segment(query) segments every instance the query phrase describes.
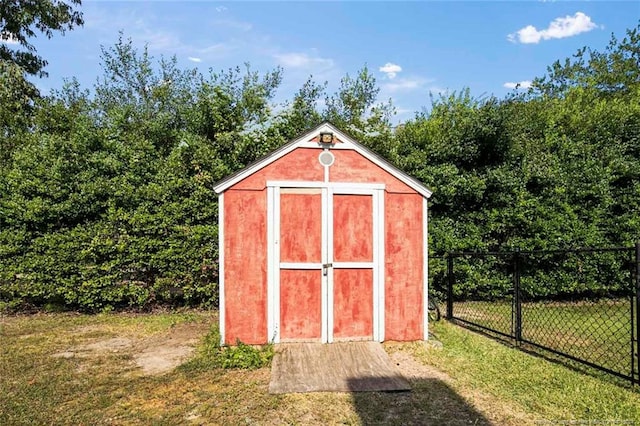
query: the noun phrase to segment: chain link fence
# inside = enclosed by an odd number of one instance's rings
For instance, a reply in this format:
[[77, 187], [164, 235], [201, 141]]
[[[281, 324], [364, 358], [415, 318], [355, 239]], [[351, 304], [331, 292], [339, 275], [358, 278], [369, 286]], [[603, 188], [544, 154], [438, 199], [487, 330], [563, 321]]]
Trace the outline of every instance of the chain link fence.
[[640, 323], [638, 317], [640, 290], [640, 243], [635, 247], [534, 251], [492, 252], [462, 252], [430, 257], [431, 292], [440, 300], [446, 300], [446, 317], [452, 321], [484, 330], [511, 339], [517, 344], [526, 344], [579, 362], [639, 384]]

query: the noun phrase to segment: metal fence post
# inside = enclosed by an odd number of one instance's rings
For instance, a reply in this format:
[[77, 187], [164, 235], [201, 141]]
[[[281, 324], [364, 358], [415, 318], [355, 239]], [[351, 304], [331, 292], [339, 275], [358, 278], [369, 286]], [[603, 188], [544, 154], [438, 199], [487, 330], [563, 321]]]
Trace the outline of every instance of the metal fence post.
[[521, 270], [520, 272], [521, 256], [520, 251], [521, 250], [517, 249], [514, 255], [514, 290], [515, 324], [514, 336], [517, 344], [522, 341], [522, 320], [521, 297], [520, 278]]
[[447, 293], [447, 297], [446, 318], [450, 321], [453, 317], [453, 287], [455, 280], [453, 266], [453, 255], [450, 253], [448, 253], [447, 258], [447, 272], [448, 278]]
[[635, 365], [637, 366], [638, 372], [637, 382], [640, 386], [640, 241], [638, 241], [635, 246], [635, 283], [636, 307], [635, 324], [636, 332]]

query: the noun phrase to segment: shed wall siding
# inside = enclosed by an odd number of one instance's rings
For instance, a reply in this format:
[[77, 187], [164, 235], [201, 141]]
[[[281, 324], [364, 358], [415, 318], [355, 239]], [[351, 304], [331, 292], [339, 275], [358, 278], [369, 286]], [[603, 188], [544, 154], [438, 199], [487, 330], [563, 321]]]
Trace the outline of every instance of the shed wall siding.
[[387, 192], [398, 193], [409, 193], [414, 194], [416, 191], [377, 165], [373, 163], [354, 150], [332, 150], [336, 160], [330, 170], [330, 181], [335, 182], [370, 183], [384, 183]]
[[423, 224], [422, 219], [422, 196], [415, 194], [387, 194], [385, 206], [385, 270], [386, 274], [385, 289], [385, 339], [401, 341], [412, 340], [421, 340], [423, 336], [423, 263], [424, 249], [422, 239]]
[[225, 338], [226, 343], [235, 344], [237, 338], [248, 344], [259, 344], [267, 342], [267, 319], [266, 312], [267, 288], [266, 195], [266, 191], [251, 191], [229, 190], [225, 193], [224, 209], [225, 268], [225, 317], [226, 321]]
[[254, 189], [259, 190], [265, 188], [267, 180], [321, 181], [324, 179], [324, 167], [319, 163], [318, 158], [321, 150], [317, 149], [303, 148], [298, 148], [268, 165], [267, 166], [234, 185], [231, 189]]
[[[324, 181], [325, 169], [318, 160], [321, 149], [298, 148], [235, 184], [225, 191], [224, 206], [225, 342], [234, 345], [237, 339], [249, 344], [264, 344], [272, 337], [267, 335], [267, 210], [266, 181]], [[406, 184], [356, 151], [345, 149], [331, 150], [335, 157], [335, 162], [329, 169], [328, 177], [331, 182], [372, 183], [384, 183], [384, 216], [385, 268], [384, 330], [385, 340], [422, 340], [424, 336], [423, 291], [424, 272], [423, 209], [423, 197]], [[318, 295], [306, 295], [312, 299], [296, 300], [298, 296], [284, 290], [280, 297], [290, 297], [285, 306], [302, 307], [309, 304], [316, 307]], [[366, 335], [371, 333], [370, 324], [358, 324], [359, 330], [351, 330], [346, 323], [337, 327], [337, 338], [355, 333]], [[360, 291], [366, 294], [340, 294], [334, 307], [339, 310], [354, 297], [373, 297], [366, 291]], [[310, 335], [316, 336], [318, 324], [308, 324]], [[312, 309], [309, 316], [317, 320], [319, 313]], [[372, 313], [363, 311], [362, 318], [370, 318]], [[289, 327], [302, 327], [293, 320]], [[320, 283], [309, 283], [309, 291]], [[339, 271], [346, 274], [358, 271]], [[372, 309], [369, 304], [364, 309]]]

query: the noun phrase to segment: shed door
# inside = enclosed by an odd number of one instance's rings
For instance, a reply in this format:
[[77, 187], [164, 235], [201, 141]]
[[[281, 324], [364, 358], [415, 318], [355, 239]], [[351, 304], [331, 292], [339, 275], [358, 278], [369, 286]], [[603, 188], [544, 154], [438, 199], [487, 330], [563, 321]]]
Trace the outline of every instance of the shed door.
[[309, 188], [273, 188], [273, 239], [270, 286], [272, 293], [269, 309], [270, 339], [277, 342], [298, 341], [382, 340], [380, 308], [381, 285], [382, 214], [376, 214], [382, 197], [381, 190], [350, 188], [313, 187]]
[[322, 226], [321, 213], [323, 209], [322, 189], [281, 189], [279, 215], [280, 229], [279, 248], [275, 247], [279, 254], [279, 292], [280, 296], [279, 305], [280, 341], [323, 341], [323, 322], [327, 320], [322, 308], [323, 294], [323, 278], [322, 246], [324, 230]]
[[373, 279], [374, 275], [373, 242], [373, 195], [363, 195], [335, 194], [332, 198], [332, 223], [329, 227], [333, 232], [329, 239], [333, 243], [329, 251], [332, 255], [329, 286], [332, 290], [332, 332], [333, 340], [371, 340], [373, 336]]

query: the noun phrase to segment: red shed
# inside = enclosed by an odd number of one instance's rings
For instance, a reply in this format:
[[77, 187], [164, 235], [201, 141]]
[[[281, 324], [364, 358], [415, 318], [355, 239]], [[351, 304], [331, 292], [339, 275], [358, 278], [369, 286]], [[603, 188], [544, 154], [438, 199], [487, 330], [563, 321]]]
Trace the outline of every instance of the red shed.
[[372, 152], [329, 123], [325, 123], [216, 184], [215, 189], [219, 196], [220, 310], [220, 330], [223, 343], [234, 344], [237, 339], [249, 344], [296, 341], [334, 342], [347, 340], [400, 341], [428, 339], [427, 292], [427, 200], [431, 193], [426, 187]]

